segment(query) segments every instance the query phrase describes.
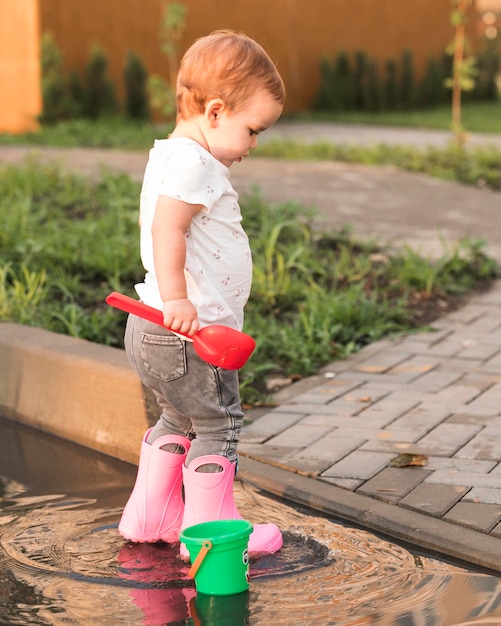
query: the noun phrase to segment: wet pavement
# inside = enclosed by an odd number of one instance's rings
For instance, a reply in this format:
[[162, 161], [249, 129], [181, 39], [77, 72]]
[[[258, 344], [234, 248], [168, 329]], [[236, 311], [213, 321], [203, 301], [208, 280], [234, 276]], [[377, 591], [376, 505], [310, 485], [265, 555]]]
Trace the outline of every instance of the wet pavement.
[[[261, 414], [250, 413], [251, 422], [242, 433], [240, 475], [267, 490], [324, 511], [339, 518], [463, 561], [501, 572], [501, 281], [488, 292], [471, 298], [463, 308], [435, 322], [434, 331], [372, 344], [353, 357], [331, 364], [315, 375], [276, 394], [277, 406]], [[233, 184], [243, 194], [257, 184], [264, 198], [273, 202], [295, 199], [308, 206], [317, 206], [321, 227], [340, 227], [349, 222], [355, 235], [375, 237], [383, 243], [407, 243], [431, 255], [441, 251], [441, 237], [450, 244], [465, 236], [488, 238], [488, 252], [501, 261], [501, 194], [386, 168], [330, 163], [302, 163], [253, 158], [232, 169]], [[125, 171], [139, 181], [148, 155], [120, 151], [35, 149], [41, 159], [58, 159], [67, 167], [94, 175], [102, 165], [116, 171]], [[403, 143], [417, 145], [443, 145], [452, 138], [449, 133], [410, 131], [396, 133], [395, 129], [371, 129], [368, 140], [359, 128], [334, 125], [311, 125], [309, 134], [328, 140]], [[26, 148], [0, 146], [0, 162], [19, 162], [27, 152]], [[304, 125], [279, 124], [274, 132], [287, 137], [305, 132]], [[497, 143], [500, 138], [472, 136], [471, 142]], [[391, 465], [395, 458], [407, 453], [400, 466]]]

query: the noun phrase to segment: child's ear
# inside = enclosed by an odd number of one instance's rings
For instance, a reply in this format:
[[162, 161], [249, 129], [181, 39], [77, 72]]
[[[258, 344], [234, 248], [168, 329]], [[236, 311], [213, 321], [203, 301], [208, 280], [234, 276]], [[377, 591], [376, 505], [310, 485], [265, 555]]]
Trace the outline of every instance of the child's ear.
[[213, 99], [206, 104], [205, 111], [205, 116], [207, 120], [211, 127], [217, 127], [219, 120], [221, 114], [225, 108], [224, 102], [220, 99]]

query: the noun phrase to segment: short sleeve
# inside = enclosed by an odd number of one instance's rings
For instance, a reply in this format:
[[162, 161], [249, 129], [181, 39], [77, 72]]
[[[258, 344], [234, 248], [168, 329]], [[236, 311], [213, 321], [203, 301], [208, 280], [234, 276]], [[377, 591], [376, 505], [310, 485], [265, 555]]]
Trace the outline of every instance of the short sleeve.
[[215, 160], [198, 145], [190, 141], [171, 139], [167, 148], [159, 150], [154, 159], [158, 184], [157, 193], [192, 204], [199, 204], [205, 206], [210, 211], [220, 198], [224, 192], [220, 167], [225, 167]]

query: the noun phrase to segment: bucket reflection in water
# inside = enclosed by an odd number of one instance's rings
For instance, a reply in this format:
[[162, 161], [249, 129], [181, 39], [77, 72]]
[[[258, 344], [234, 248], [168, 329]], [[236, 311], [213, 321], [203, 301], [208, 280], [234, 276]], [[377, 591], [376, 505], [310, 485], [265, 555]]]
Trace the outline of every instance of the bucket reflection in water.
[[192, 623], [196, 626], [247, 626], [249, 623], [249, 593], [246, 591], [237, 594], [222, 596], [207, 595], [199, 592], [190, 602], [190, 614], [192, 619]]

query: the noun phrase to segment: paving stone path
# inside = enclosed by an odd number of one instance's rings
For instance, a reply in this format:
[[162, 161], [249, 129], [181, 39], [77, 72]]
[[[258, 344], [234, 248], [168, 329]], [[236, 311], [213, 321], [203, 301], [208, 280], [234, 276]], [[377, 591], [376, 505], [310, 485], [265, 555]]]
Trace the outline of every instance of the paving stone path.
[[[333, 364], [323, 370], [323, 380], [301, 393], [289, 398], [245, 428], [240, 447], [242, 453], [361, 494], [458, 524], [501, 538], [501, 282], [489, 292], [474, 299], [462, 309], [443, 318], [434, 325], [435, 331], [373, 344], [353, 357]], [[424, 466], [392, 467], [390, 462], [402, 454], [423, 455]]]

